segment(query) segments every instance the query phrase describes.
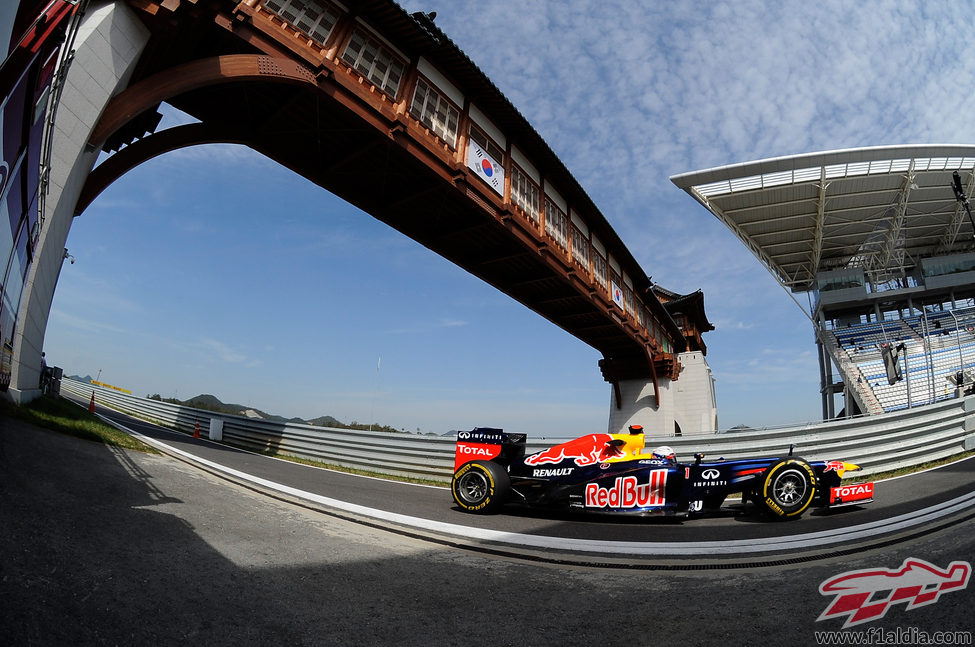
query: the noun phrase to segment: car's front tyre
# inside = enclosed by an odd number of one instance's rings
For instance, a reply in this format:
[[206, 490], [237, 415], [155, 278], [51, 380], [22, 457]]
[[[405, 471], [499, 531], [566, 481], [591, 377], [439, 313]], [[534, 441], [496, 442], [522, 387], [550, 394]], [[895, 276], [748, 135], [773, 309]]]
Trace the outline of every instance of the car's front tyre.
[[496, 511], [504, 504], [510, 491], [510, 479], [505, 469], [499, 464], [488, 461], [471, 461], [460, 467], [455, 473], [452, 480], [451, 487], [454, 500], [461, 509], [467, 512], [478, 513], [487, 513]]
[[800, 517], [814, 499], [816, 492], [816, 477], [813, 468], [802, 458], [786, 458], [778, 461], [769, 467], [761, 478], [756, 498], [758, 503], [772, 516], [779, 519], [792, 519]]

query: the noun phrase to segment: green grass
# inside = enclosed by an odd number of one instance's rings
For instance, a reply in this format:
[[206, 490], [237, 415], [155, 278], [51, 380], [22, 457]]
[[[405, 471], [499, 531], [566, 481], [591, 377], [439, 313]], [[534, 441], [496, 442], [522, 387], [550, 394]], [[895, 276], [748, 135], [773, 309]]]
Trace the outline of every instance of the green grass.
[[868, 476], [856, 476], [854, 472], [848, 479], [844, 478], [844, 484], [853, 484], [861, 482], [878, 481], [889, 479], [914, 473], [950, 464], [955, 462], [975, 455], [975, 451], [965, 451], [939, 460], [931, 461], [911, 466], [888, 471], [875, 473]]
[[83, 439], [102, 443], [107, 445], [149, 453], [158, 454], [159, 452], [131, 436], [105, 423], [83, 408], [64, 400], [49, 396], [42, 396], [25, 405], [16, 405], [0, 398], [0, 415], [20, 420], [41, 427]]

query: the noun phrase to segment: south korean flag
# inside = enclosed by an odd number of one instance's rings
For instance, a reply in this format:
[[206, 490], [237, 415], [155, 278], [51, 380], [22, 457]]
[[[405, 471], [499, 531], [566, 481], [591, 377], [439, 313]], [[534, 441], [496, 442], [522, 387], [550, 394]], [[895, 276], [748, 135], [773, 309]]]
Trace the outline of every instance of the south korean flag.
[[626, 311], [624, 300], [624, 295], [622, 289], [617, 285], [615, 281], [611, 281], [612, 299], [613, 301], [621, 310]]
[[467, 159], [468, 167], [472, 170], [496, 192], [503, 197], [504, 193], [504, 170], [502, 166], [488, 155], [477, 143], [471, 140], [468, 144], [468, 150]]

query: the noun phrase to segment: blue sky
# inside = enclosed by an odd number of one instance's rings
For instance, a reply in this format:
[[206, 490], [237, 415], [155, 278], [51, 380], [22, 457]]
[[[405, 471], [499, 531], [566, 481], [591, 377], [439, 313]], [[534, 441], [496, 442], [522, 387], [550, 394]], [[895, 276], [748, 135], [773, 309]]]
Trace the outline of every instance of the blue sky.
[[[403, 235], [244, 147], [206, 146], [171, 153], [135, 169], [106, 190], [73, 225], [67, 244], [77, 263], [63, 266], [44, 345], [50, 361], [70, 374], [89, 374], [137, 393], [187, 398], [204, 392], [283, 415], [309, 418], [321, 415], [437, 433], [481, 425], [545, 435], [573, 435], [606, 429], [611, 389], [600, 377], [597, 352]], [[966, 54], [971, 28], [955, 3], [745, 2], [630, 2], [409, 0], [400, 4], [409, 11], [437, 11], [436, 23], [495, 83], [559, 155], [655, 282], [677, 292], [704, 291], [707, 310], [717, 329], [706, 337], [716, 382], [720, 426], [775, 425], [819, 419], [818, 372], [812, 327], [788, 295], [724, 226], [668, 180], [677, 173], [778, 156], [862, 146], [933, 143], [970, 143], [974, 140], [970, 106], [975, 58]]]

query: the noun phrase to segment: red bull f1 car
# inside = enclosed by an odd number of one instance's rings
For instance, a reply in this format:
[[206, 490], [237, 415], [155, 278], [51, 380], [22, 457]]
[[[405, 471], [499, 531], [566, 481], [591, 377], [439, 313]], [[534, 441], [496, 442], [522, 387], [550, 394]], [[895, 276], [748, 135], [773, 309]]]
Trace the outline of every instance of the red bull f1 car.
[[741, 492], [743, 502], [751, 501], [775, 519], [797, 519], [811, 506], [835, 507], [864, 504], [873, 501], [873, 483], [840, 484], [844, 473], [860, 467], [839, 460], [809, 461], [792, 455], [792, 447], [784, 457], [703, 461], [703, 454], [695, 454], [693, 462], [678, 462], [669, 446], [644, 454], [645, 442], [641, 427], [633, 426], [628, 434], [589, 434], [530, 455], [525, 455], [526, 435], [506, 433], [499, 429], [481, 428], [457, 433], [454, 473], [451, 486], [454, 501], [464, 512], [493, 513], [509, 502], [586, 511], [643, 515], [689, 515], [719, 509], [729, 494]]

